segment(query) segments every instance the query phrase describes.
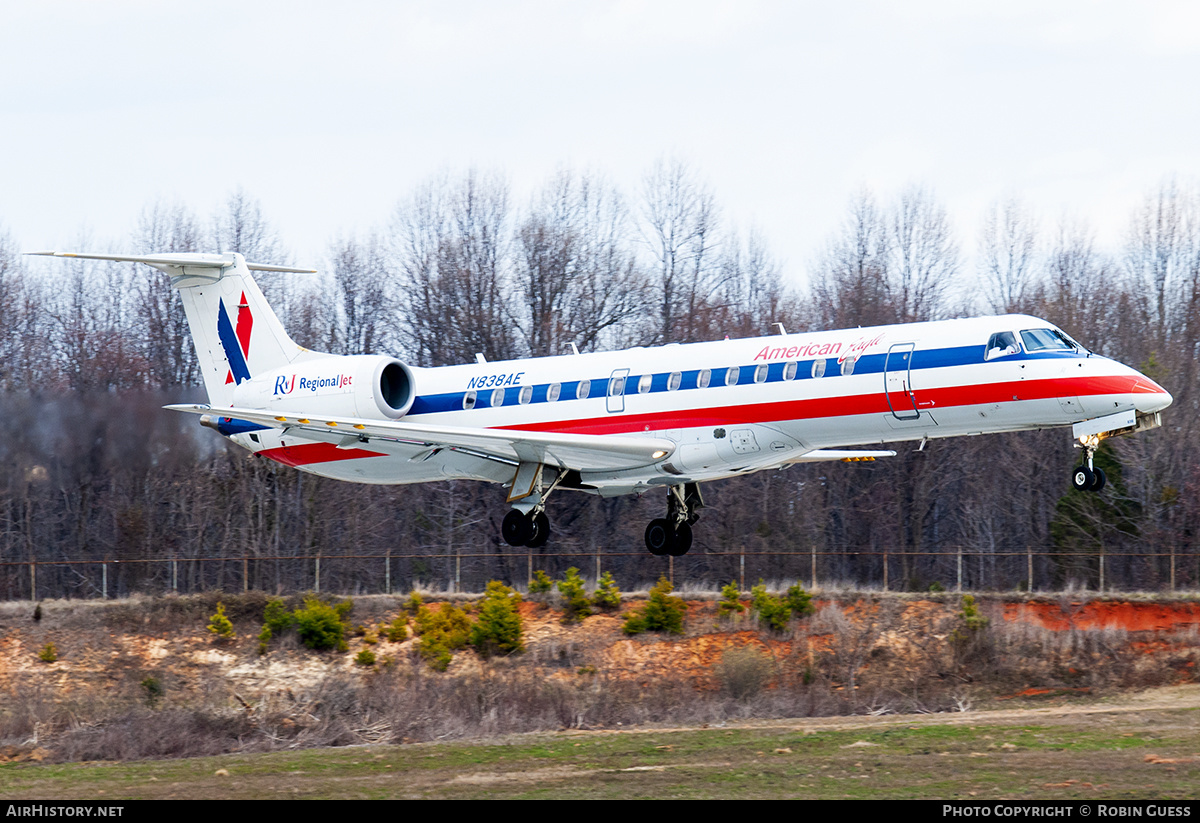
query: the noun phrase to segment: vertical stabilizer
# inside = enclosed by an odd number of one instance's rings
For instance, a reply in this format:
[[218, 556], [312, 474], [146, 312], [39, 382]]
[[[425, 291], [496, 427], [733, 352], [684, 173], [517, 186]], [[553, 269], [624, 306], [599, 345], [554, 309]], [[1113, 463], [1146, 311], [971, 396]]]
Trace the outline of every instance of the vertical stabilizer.
[[249, 263], [238, 253], [211, 254], [177, 253], [138, 256], [52, 252], [32, 253], [47, 256], [145, 263], [168, 274], [173, 287], [179, 290], [195, 346], [209, 401], [213, 405], [226, 406], [231, 404], [234, 390], [238, 385], [256, 375], [281, 368], [298, 360], [317, 355], [297, 345], [288, 335], [251, 274], [251, 270], [280, 272], [313, 273], [311, 269]]

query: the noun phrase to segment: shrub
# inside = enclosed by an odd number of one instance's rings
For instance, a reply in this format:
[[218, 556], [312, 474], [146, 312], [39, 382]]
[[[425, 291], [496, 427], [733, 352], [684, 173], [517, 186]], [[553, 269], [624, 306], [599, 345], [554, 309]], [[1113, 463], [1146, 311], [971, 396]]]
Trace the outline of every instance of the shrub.
[[624, 634], [630, 635], [651, 631], [666, 632], [674, 634], [682, 634], [684, 617], [688, 606], [681, 598], [669, 595], [674, 586], [665, 577], [661, 577], [657, 584], [651, 589], [648, 601], [642, 608], [629, 612], [623, 627]]
[[48, 642], [38, 654], [39, 659], [46, 663], [53, 663], [57, 661], [58, 657], [58, 652], [54, 642]]
[[208, 624], [207, 629], [219, 641], [226, 641], [235, 639], [235, 633], [233, 625], [225, 613], [224, 603], [218, 602], [216, 613], [211, 616]]
[[470, 644], [482, 656], [486, 658], [494, 655], [518, 653], [524, 650], [522, 622], [516, 606], [522, 601], [518, 593], [498, 581], [490, 581], [487, 586], [477, 619], [471, 629]]
[[551, 578], [547, 575], [545, 571], [539, 569], [534, 573], [534, 577], [529, 581], [528, 590], [531, 595], [537, 595], [549, 593], [552, 589], [554, 584]]
[[592, 602], [596, 607], [606, 611], [616, 610], [621, 604], [621, 593], [611, 573], [606, 571], [601, 576], [597, 588], [592, 597]]
[[273, 633], [269, 625], [264, 625], [258, 636], [259, 643], [258, 650], [259, 656], [267, 654], [269, 644], [273, 636]]
[[417, 650], [421, 657], [436, 671], [445, 671], [452, 659], [452, 652], [466, 647], [470, 639], [471, 625], [470, 619], [463, 610], [445, 603], [440, 609], [434, 610], [421, 606], [417, 614], [414, 632], [418, 637]]
[[348, 600], [336, 605], [332, 605], [310, 595], [305, 597], [304, 606], [293, 613], [299, 638], [309, 649], [320, 650], [334, 649], [345, 652], [347, 646], [345, 638], [346, 630], [344, 619], [353, 606], [352, 601]]
[[738, 700], [749, 698], [759, 693], [769, 683], [774, 671], [774, 665], [770, 656], [758, 648], [746, 646], [726, 650], [715, 668], [715, 672], [720, 683], [723, 693]]
[[591, 602], [587, 596], [583, 579], [579, 575], [579, 569], [572, 567], [567, 570], [564, 580], [558, 582], [557, 587], [564, 599], [564, 614], [561, 622], [568, 624], [580, 622], [592, 613]]
[[415, 589], [410, 592], [409, 596], [401, 607], [402, 613], [416, 617], [423, 605], [424, 601], [420, 594]]
[[281, 635], [293, 626], [295, 622], [295, 617], [281, 598], [271, 598], [267, 603], [264, 612], [265, 627], [269, 629], [272, 636]]
[[790, 621], [792, 612], [785, 599], [768, 594], [765, 585], [760, 579], [760, 583], [752, 588], [752, 607], [761, 622], [774, 631], [781, 632], [786, 630]]
[[408, 635], [407, 621], [403, 610], [386, 629], [384, 633], [387, 639], [391, 642], [397, 643], [406, 640]]
[[794, 617], [803, 617], [813, 615], [816, 610], [812, 600], [812, 595], [802, 588], [801, 584], [797, 583], [787, 589], [785, 600]]
[[366, 667], [369, 666], [373, 666], [376, 662], [376, 655], [371, 649], [361, 649], [355, 657], [355, 664]]
[[143, 679], [140, 684], [143, 692], [143, 696], [148, 707], [155, 708], [165, 692], [165, 689], [157, 677], [151, 675]]
[[746, 608], [740, 601], [741, 594], [740, 589], [736, 583], [731, 581], [729, 584], [721, 588], [720, 592], [721, 598], [718, 604], [718, 616], [722, 618], [728, 617], [745, 612]]

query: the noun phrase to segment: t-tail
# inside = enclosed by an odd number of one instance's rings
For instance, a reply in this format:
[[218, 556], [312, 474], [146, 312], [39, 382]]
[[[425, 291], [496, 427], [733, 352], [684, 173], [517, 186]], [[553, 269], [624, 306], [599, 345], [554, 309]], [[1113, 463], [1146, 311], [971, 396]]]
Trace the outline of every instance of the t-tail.
[[311, 273], [315, 270], [246, 262], [241, 254], [169, 253], [143, 256], [48, 252], [31, 253], [47, 256], [144, 263], [168, 274], [173, 288], [179, 290], [197, 353], [210, 403], [215, 406], [232, 406], [235, 388], [253, 377], [283, 370], [299, 361], [323, 356], [301, 347], [289, 337], [252, 276], [251, 271]]

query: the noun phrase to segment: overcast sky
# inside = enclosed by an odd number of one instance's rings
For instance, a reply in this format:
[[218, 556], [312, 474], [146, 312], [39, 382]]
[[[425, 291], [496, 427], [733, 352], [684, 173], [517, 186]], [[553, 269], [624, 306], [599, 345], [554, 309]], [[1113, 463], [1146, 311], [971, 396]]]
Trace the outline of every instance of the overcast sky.
[[689, 161], [710, 183], [726, 216], [744, 229], [756, 224], [796, 281], [840, 222], [852, 193], [865, 185], [885, 200], [910, 182], [929, 186], [946, 206], [968, 253], [988, 203], [1015, 194], [1052, 222], [1065, 212], [1091, 221], [1103, 246], [1119, 244], [1133, 207], [1170, 174], [1190, 183], [1200, 178], [1200, 4], [1187, 2], [843, 2], [400, 2], [72, 2], [0, 0], [0, 225], [25, 249], [70, 248], [85, 230], [101, 245], [121, 252], [142, 208], [157, 198], [185, 203], [204, 219], [238, 186], [257, 199], [298, 263], [321, 263], [331, 238], [383, 226], [399, 198], [440, 170], [497, 169], [507, 174], [519, 204], [559, 166], [601, 171], [631, 195], [654, 159], [672, 155]]

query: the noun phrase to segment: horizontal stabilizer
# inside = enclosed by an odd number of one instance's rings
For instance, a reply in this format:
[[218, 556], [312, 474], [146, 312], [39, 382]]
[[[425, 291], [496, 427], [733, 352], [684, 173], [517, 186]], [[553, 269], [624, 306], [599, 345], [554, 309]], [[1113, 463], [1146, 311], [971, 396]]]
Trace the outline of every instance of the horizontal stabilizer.
[[[51, 251], [26, 252], [26, 255], [141, 263], [165, 270], [172, 268], [226, 268], [236, 265], [232, 254], [177, 253], [136, 256], [130, 255], [94, 254]], [[253, 271], [292, 273], [316, 273], [315, 269], [289, 267], [270, 264], [260, 264], [247, 262], [246, 267]]]

